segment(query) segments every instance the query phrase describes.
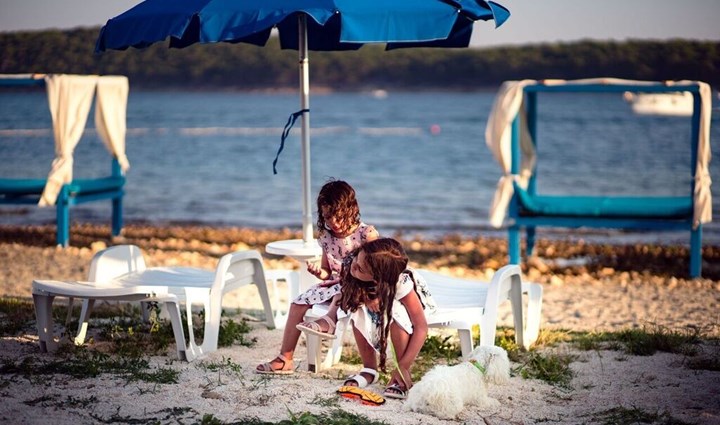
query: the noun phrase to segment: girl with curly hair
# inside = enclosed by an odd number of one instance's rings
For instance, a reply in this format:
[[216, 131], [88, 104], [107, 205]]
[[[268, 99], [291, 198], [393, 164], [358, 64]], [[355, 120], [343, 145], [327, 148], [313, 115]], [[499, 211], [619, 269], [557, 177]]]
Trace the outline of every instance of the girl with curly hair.
[[[290, 307], [279, 354], [275, 359], [257, 366], [256, 372], [263, 374], [286, 374], [293, 373], [293, 356], [301, 331], [313, 333], [325, 338], [334, 338], [335, 326], [337, 319], [337, 305], [341, 288], [339, 275], [344, 257], [365, 243], [377, 239], [379, 235], [375, 227], [363, 223], [360, 218], [360, 212], [355, 191], [347, 182], [339, 180], [330, 180], [321, 188], [317, 200], [317, 227], [319, 231], [318, 242], [322, 248], [322, 256], [319, 262], [308, 262], [307, 271], [322, 281], [294, 299]], [[330, 309], [326, 315], [314, 321], [303, 322], [305, 314], [313, 305], [330, 302]]]

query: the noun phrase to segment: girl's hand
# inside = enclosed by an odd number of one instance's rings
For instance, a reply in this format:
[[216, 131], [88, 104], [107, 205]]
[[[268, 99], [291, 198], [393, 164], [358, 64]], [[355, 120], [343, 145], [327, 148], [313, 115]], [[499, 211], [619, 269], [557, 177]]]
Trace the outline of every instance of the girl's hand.
[[338, 284], [339, 280], [336, 278], [332, 279], [326, 279], [317, 284], [319, 287], [328, 288], [326, 287], [331, 287], [337, 284]]
[[[413, 384], [409, 368], [403, 368], [402, 366], [398, 366], [398, 368], [394, 369], [391, 376], [390, 384], [397, 383], [401, 387], [408, 390], [413, 386]], [[402, 375], [399, 373], [402, 372]]]
[[380, 309], [379, 303], [379, 299], [375, 298], [377, 299], [367, 300], [365, 304], [368, 309], [369, 310], [375, 313], [379, 313]]
[[307, 271], [314, 276], [321, 280], [325, 280], [329, 275], [326, 270], [323, 269], [318, 261], [307, 261]]

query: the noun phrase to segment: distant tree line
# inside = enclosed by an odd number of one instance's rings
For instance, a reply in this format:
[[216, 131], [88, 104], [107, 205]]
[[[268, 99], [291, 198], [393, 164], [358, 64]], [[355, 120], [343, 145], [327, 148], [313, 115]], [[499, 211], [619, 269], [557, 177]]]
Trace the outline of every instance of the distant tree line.
[[[528, 79], [610, 77], [647, 80], [703, 80], [716, 87], [720, 86], [720, 43], [688, 40], [648, 41], [631, 40], [623, 42], [609, 42], [587, 41], [486, 48], [454, 49], [404, 49], [384, 51], [384, 46], [370, 44], [354, 52], [310, 52], [311, 83], [314, 87], [323, 86], [340, 90], [358, 90], [367, 88], [406, 89], [440, 88], [456, 90], [469, 90], [495, 87], [505, 80]], [[129, 77], [134, 88], [167, 89], [171, 88], [264, 89], [296, 87], [298, 78], [297, 51], [280, 50], [278, 40], [272, 38], [266, 47], [224, 43], [192, 46], [184, 49], [169, 49], [166, 43], [158, 43], [144, 50], [110, 51], [98, 56], [92, 52], [100, 28], [0, 33], [0, 73], [28, 73], [122, 74]]]

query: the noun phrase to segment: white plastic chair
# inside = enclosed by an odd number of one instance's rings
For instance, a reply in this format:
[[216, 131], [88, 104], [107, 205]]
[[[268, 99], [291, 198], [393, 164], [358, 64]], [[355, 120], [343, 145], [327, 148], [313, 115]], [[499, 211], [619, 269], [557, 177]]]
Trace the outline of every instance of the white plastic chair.
[[[290, 305], [295, 298], [300, 294], [300, 279], [298, 271], [285, 269], [274, 269], [265, 271], [265, 277], [273, 289], [273, 304], [275, 307], [274, 320], [276, 329], [284, 329], [287, 321]], [[285, 282], [286, 290], [285, 300], [281, 299], [282, 292], [280, 285], [280, 281]]]
[[[88, 277], [88, 282], [95, 282], [97, 286], [101, 286], [106, 285], [117, 277], [128, 273], [145, 271], [146, 265], [141, 251], [137, 246], [131, 245], [121, 245], [107, 248], [96, 253], [91, 261]], [[78, 330], [74, 341], [78, 346], [84, 343], [87, 331], [89, 317], [95, 304], [95, 298], [87, 298], [83, 302], [79, 319]], [[147, 321], [148, 317], [146, 302], [142, 302], [142, 312], [144, 320]], [[73, 298], [69, 298], [68, 315], [72, 311]]]
[[[247, 250], [227, 254], [220, 259], [217, 266], [210, 286], [185, 287], [186, 303], [189, 333], [189, 349], [197, 356], [216, 350], [217, 346], [222, 310], [222, 298], [224, 294], [249, 284], [255, 284], [258, 290], [263, 304], [267, 327], [275, 328], [273, 313], [266, 284], [266, 279], [261, 255], [257, 251]], [[200, 346], [196, 345], [192, 328], [191, 308], [193, 304], [202, 304], [205, 310], [205, 328], [203, 342]]]
[[[422, 269], [416, 270], [426, 281], [438, 308], [436, 312], [427, 316], [428, 326], [435, 328], [450, 328], [458, 331], [463, 358], [467, 358], [473, 349], [472, 327], [477, 324], [480, 328], [480, 346], [494, 346], [498, 317], [498, 308], [504, 301], [510, 301], [512, 306], [516, 342], [527, 349], [534, 343], [539, 334], [543, 288], [539, 283], [522, 283], [520, 267], [516, 265], [507, 265], [498, 270], [494, 275], [490, 283], [453, 277]], [[336, 337], [323, 360], [322, 355], [322, 342], [319, 336], [306, 333], [308, 356], [308, 370], [314, 372], [322, 368], [329, 368], [340, 360], [345, 331], [350, 325], [348, 316], [339, 319], [336, 325]], [[327, 305], [316, 305], [307, 316], [320, 317], [327, 312]], [[523, 294], [527, 295], [527, 309], [523, 315]], [[340, 317], [345, 313], [339, 312]]]
[[[273, 314], [268, 293], [265, 274], [261, 255], [255, 250], [231, 252], [221, 257], [214, 271], [191, 267], [155, 267], [122, 276], [117, 279], [126, 284], [167, 286], [169, 292], [177, 296], [180, 300], [185, 302], [189, 340], [187, 356], [189, 360], [216, 350], [221, 320], [223, 295], [249, 284], [255, 284], [259, 292], [264, 309], [267, 327], [275, 328]], [[196, 344], [192, 323], [192, 309], [194, 305], [201, 305], [204, 309], [204, 334], [202, 344]]]

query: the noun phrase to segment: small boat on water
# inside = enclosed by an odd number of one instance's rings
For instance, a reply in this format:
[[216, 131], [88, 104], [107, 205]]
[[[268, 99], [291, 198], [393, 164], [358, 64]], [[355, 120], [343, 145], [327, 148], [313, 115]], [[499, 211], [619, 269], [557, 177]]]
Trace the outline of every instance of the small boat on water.
[[386, 90], [380, 89], [374, 89], [376, 90], [372, 90], [371, 95], [375, 98], [380, 99], [384, 99], [388, 97], [388, 93]]
[[623, 94], [624, 100], [631, 104], [632, 109], [634, 113], [642, 115], [690, 116], [693, 114], [693, 97], [690, 92], [654, 93], [635, 93], [627, 91]]

